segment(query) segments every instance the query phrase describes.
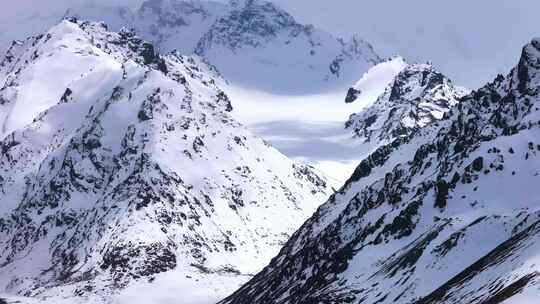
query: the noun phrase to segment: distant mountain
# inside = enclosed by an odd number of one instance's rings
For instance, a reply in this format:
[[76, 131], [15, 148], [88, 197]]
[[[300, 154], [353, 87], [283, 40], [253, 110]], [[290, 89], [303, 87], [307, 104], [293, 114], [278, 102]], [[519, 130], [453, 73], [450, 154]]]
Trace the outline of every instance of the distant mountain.
[[[535, 39], [524, 47], [519, 64], [506, 76], [499, 76], [491, 83], [463, 97], [454, 107], [438, 109], [435, 113], [446, 112], [441, 119], [422, 128], [399, 134], [394, 140], [378, 149], [362, 162], [345, 186], [317, 211], [291, 239], [266, 268], [222, 303], [416, 303], [535, 303], [539, 296], [540, 270], [537, 258], [540, 252], [539, 174], [540, 126], [540, 39]], [[389, 92], [393, 100], [404, 100], [411, 96], [428, 99], [415, 103], [428, 102], [433, 95], [425, 93], [424, 86], [412, 86], [422, 91], [397, 89]], [[426, 83], [449, 84], [429, 67], [412, 66], [401, 75], [428, 75]], [[422, 116], [416, 114], [415, 125], [423, 122]]]
[[134, 24], [139, 34], [146, 39], [155, 43], [158, 48], [164, 52], [168, 52], [172, 50], [177, 50], [184, 54], [192, 54], [194, 51], [199, 41], [217, 20], [227, 15], [233, 9], [224, 3], [209, 1], [190, 1], [168, 0], [149, 0], [144, 2], [135, 14]]
[[137, 37], [132, 31], [110, 32], [104, 24], [79, 21], [73, 18], [62, 22], [45, 33], [13, 44], [0, 66], [0, 292], [48, 299], [53, 302], [62, 298], [76, 297], [79, 302], [108, 303], [119, 293], [130, 287], [137, 297], [164, 296], [159, 293], [145, 293], [138, 290], [173, 283], [184, 292], [171, 297], [186, 300], [195, 295], [214, 300], [232, 291], [263, 267], [301, 223], [331, 194], [327, 179], [309, 167], [293, 162], [248, 131], [231, 117], [232, 103], [220, 87], [224, 82], [215, 69], [196, 57], [183, 56], [175, 53], [165, 56], [158, 54], [153, 45]]
[[145, 39], [153, 42], [160, 51], [165, 53], [174, 50], [187, 54], [196, 53], [217, 67], [228, 81], [240, 86], [280, 94], [287, 93], [296, 94], [313, 93], [333, 89], [340, 89], [349, 85], [361, 74], [380, 61], [370, 44], [356, 36], [347, 41], [309, 25], [300, 24], [288, 13], [269, 2], [259, 0], [247, 1], [231, 1], [227, 4], [209, 1], [165, 0], [146, 0], [136, 12], [123, 7], [113, 9], [106, 7], [100, 8], [96, 6], [84, 7], [69, 12], [93, 20], [104, 20], [108, 24], [113, 24], [113, 29], [118, 30], [124, 25], [133, 28]]
[[344, 41], [314, 27], [298, 23], [290, 14], [267, 1], [245, 1], [245, 5], [238, 5], [227, 15], [216, 22], [198, 43], [195, 52], [204, 57], [217, 66], [227, 79], [242, 85], [272, 92], [285, 92], [302, 93], [333, 88], [353, 82], [355, 77], [380, 61], [370, 45], [355, 35], [350, 41]]

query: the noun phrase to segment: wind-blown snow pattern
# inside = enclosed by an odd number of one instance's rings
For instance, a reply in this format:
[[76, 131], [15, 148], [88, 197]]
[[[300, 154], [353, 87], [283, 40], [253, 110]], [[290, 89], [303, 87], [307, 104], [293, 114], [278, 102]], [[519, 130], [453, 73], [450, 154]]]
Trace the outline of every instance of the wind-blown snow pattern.
[[[385, 90], [388, 85], [393, 82], [396, 76], [408, 65], [403, 57], [395, 56], [387, 60], [381, 62], [367, 71], [355, 85], [348, 90], [345, 100], [346, 103], [351, 103], [356, 101], [359, 99], [363, 99], [362, 106], [370, 106]], [[367, 101], [371, 101], [371, 103], [366, 103], [366, 94], [367, 96]]]
[[539, 296], [540, 211], [538, 183], [540, 178], [539, 156], [540, 148], [540, 39], [535, 39], [524, 47], [519, 64], [506, 76], [499, 76], [494, 81], [462, 98], [458, 104], [447, 111], [442, 119], [394, 140], [378, 149], [360, 164], [350, 180], [300, 228], [266, 268], [222, 303], [416, 303], [524, 303]]
[[[58, 301], [63, 298], [75, 298], [82, 302], [111, 302], [119, 292], [126, 303], [151, 302], [167, 303], [162, 298], [193, 303], [214, 301], [232, 291], [263, 267], [296, 229], [330, 193], [326, 179], [309, 167], [293, 162], [245, 129], [230, 117], [231, 102], [219, 86], [224, 82], [217, 71], [197, 57], [187, 57], [175, 53], [165, 56], [157, 54], [152, 44], [142, 41], [131, 31], [109, 32], [104, 24], [85, 22], [72, 18], [63, 21], [44, 34], [14, 43], [0, 66], [0, 123], [2, 127], [0, 152], [0, 289], [6, 293]], [[156, 291], [159, 286], [167, 286], [175, 290], [173, 296]], [[145, 297], [136, 294], [143, 289]]]

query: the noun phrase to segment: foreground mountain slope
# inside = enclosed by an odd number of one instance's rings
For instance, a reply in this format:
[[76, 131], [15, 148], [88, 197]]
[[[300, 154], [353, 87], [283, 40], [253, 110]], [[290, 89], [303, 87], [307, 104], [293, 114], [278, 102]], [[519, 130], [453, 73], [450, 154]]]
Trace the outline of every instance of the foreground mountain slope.
[[345, 186], [317, 211], [289, 241], [270, 265], [222, 303], [491, 303], [514, 303], [539, 296], [538, 239], [540, 210], [537, 199], [540, 195], [537, 185], [540, 177], [538, 162], [540, 128], [540, 39], [535, 39], [525, 46], [518, 66], [506, 77], [500, 76], [493, 82], [463, 98], [459, 104], [448, 112], [445, 119], [402, 137], [380, 148], [361, 164]]
[[[309, 167], [294, 163], [248, 131], [230, 117], [231, 102], [218, 85], [223, 82], [216, 71], [196, 58], [172, 54], [164, 57], [156, 53], [152, 45], [141, 40], [130, 31], [108, 32], [105, 25], [72, 19], [63, 21], [46, 33], [14, 44], [0, 66], [0, 120], [3, 138], [0, 143], [0, 287], [4, 292], [28, 296], [49, 298], [78, 296], [81, 301], [109, 301], [115, 293], [131, 286], [170, 284], [171, 279], [184, 293], [177, 296], [187, 300], [195, 296], [209, 301], [232, 290], [267, 263], [288, 237], [330, 193], [328, 183]], [[164, 295], [150, 292], [157, 297]]]

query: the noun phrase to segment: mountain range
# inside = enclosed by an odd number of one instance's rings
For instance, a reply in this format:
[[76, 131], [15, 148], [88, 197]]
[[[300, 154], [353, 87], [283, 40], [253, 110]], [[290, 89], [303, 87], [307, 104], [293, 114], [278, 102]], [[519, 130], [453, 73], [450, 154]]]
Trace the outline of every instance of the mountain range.
[[[540, 209], [537, 200], [540, 121], [540, 37], [524, 46], [517, 64], [510, 72], [475, 90], [463, 89], [431, 64], [411, 63], [402, 57], [380, 58], [368, 42], [355, 35], [348, 41], [301, 22], [274, 4], [260, 0], [203, 1], [147, 0], [137, 9], [115, 5], [101, 6], [93, 3], [68, 9], [61, 21], [43, 33], [11, 43], [0, 65], [0, 303], [61, 303], [306, 304], [325, 303], [498, 304], [535, 303], [539, 296]], [[346, 176], [343, 182], [330, 177], [328, 166]], [[334, 162], [348, 162], [346, 167], [336, 167]]]
[[160, 0], [146, 0], [135, 12], [127, 7], [103, 7], [96, 5], [69, 10], [68, 14], [76, 14], [88, 20], [104, 20], [114, 31], [126, 26], [134, 28], [141, 37], [154, 43], [157, 49], [163, 52], [177, 50], [183, 54], [197, 54], [216, 66], [228, 81], [239, 86], [275, 93], [302, 94], [318, 92], [337, 88], [352, 83], [362, 73], [381, 60], [369, 43], [356, 36], [347, 41], [310, 25], [305, 25], [298, 22], [288, 13], [270, 2], [260, 0], [250, 1], [231, 1], [224, 3], [208, 1]]
[[[226, 2], [171, 0], [146, 0], [138, 7], [90, 4], [68, 10], [66, 16], [76, 15], [88, 20], [104, 20], [111, 30], [119, 31], [123, 28], [133, 29], [140, 37], [154, 44], [157, 51], [164, 54], [176, 50], [180, 53], [196, 55], [217, 68], [226, 81], [221, 87], [235, 102], [234, 117], [296, 161], [306, 162], [320, 170], [330, 171], [333, 178], [343, 182], [359, 158], [350, 156], [330, 159], [320, 152], [313, 156], [313, 151], [326, 151], [337, 144], [346, 150], [347, 140], [335, 142], [334, 138], [346, 138], [348, 134], [341, 126], [349, 115], [359, 110], [358, 104], [352, 105], [341, 103], [345, 90], [372, 67], [383, 61], [368, 43], [356, 35], [347, 39], [335, 36], [312, 25], [302, 24], [287, 12], [268, 1], [230, 1]], [[310, 138], [302, 131], [315, 128], [326, 138]], [[275, 127], [268, 129], [268, 125], [295, 125], [282, 130], [283, 136], [275, 136]], [[374, 98], [380, 93], [371, 93]]]
[[[420, 128], [407, 130], [369, 155], [358, 167], [346, 184], [299, 229], [267, 267], [239, 290], [221, 303], [451, 303], [534, 303], [539, 296], [538, 240], [540, 228], [536, 187], [538, 175], [537, 157], [540, 146], [535, 139], [539, 135], [540, 69], [540, 40], [536, 39], [524, 47], [518, 65], [506, 76], [499, 75], [493, 82], [462, 97], [447, 95], [449, 108], [445, 106], [441, 119]], [[389, 91], [399, 93], [399, 98], [410, 109], [408, 97], [411, 92], [426, 92], [414, 77], [412, 81], [403, 81], [410, 71], [405, 69]], [[435, 73], [425, 79], [438, 79], [440, 93], [448, 91], [448, 82]], [[413, 94], [421, 97], [417, 104], [432, 101], [433, 94]], [[416, 84], [409, 92], [407, 83]]]

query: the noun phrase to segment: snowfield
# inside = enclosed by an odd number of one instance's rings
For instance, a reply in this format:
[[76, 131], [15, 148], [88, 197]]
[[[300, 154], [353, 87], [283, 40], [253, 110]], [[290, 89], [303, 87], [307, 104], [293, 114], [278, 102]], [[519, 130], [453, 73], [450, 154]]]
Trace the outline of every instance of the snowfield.
[[360, 92], [354, 102], [350, 103], [344, 102], [348, 86], [344, 86], [339, 90], [319, 93], [314, 95], [279, 95], [243, 88], [237, 84], [231, 83], [224, 87], [228, 94], [236, 102], [232, 115], [260, 136], [264, 138], [281, 151], [291, 158], [308, 163], [324, 172], [336, 180], [338, 189], [350, 176], [358, 164], [363, 158], [361, 142], [353, 138], [354, 134], [345, 128], [345, 124], [352, 114], [360, 112], [365, 108], [373, 104], [392, 82], [397, 74], [407, 65], [401, 57], [395, 57], [380, 63], [367, 71], [354, 86]]

